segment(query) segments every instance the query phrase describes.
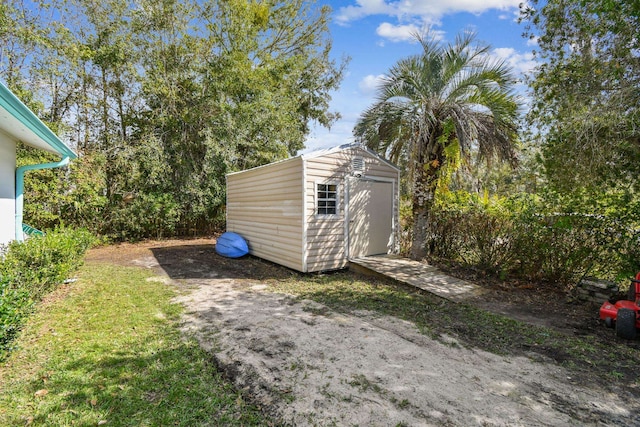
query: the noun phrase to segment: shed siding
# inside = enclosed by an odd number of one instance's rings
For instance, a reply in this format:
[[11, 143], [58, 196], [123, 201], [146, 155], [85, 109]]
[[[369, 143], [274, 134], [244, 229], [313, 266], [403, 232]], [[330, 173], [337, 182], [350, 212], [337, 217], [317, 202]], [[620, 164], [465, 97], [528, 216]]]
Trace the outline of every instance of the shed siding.
[[303, 182], [302, 158], [297, 157], [289, 160], [233, 174], [227, 175], [227, 230], [239, 233], [248, 241], [251, 254], [259, 257], [304, 272], [302, 248], [303, 236], [302, 214], [303, 206], [302, 196]]
[[[227, 175], [227, 230], [237, 232], [247, 239], [252, 254], [302, 272], [311, 272], [343, 268], [348, 265], [346, 213], [347, 177], [351, 175], [353, 157], [363, 157], [365, 167], [364, 176], [394, 181], [395, 194], [393, 210], [395, 239], [397, 243], [398, 193], [399, 173], [397, 169], [359, 146], [341, 149], [313, 155], [296, 157], [288, 160], [233, 174]], [[316, 184], [332, 183], [338, 185], [338, 206], [336, 215], [316, 216]]]
[[[351, 157], [350, 149], [337, 152], [306, 160], [307, 177], [305, 197], [306, 201], [305, 206], [307, 226], [307, 265], [308, 271], [318, 271], [343, 268], [347, 266], [345, 231], [344, 227], [345, 213], [345, 184], [344, 177], [350, 173]], [[315, 211], [316, 205], [316, 183], [338, 183], [338, 207], [336, 216], [318, 216]]]
[[[345, 220], [345, 212], [346, 178], [351, 172], [352, 159], [356, 156], [363, 157], [365, 164], [365, 176], [385, 178], [394, 180], [397, 194], [398, 176], [398, 171], [383, 161], [364, 150], [355, 147], [317, 157], [313, 157], [306, 160], [306, 188], [305, 207], [307, 226], [307, 271], [317, 271], [342, 268], [348, 266]], [[316, 216], [315, 211], [315, 183], [335, 182], [339, 184], [339, 202], [338, 215], [328, 217]], [[397, 219], [398, 205], [394, 197], [393, 217]]]
[[394, 180], [393, 214], [393, 223], [394, 243], [394, 247], [392, 252], [396, 253], [400, 250], [399, 243], [400, 230], [399, 221], [399, 196], [400, 174], [399, 170], [391, 167], [383, 161], [377, 158], [371, 156], [369, 157], [365, 157], [365, 176], [370, 176]]

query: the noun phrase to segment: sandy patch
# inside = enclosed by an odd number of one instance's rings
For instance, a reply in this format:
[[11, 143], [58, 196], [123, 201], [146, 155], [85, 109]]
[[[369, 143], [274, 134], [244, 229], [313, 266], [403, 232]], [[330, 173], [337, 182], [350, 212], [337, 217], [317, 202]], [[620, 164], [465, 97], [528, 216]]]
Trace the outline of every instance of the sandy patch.
[[[230, 260], [215, 255], [212, 238], [184, 241], [163, 241], [116, 245], [92, 250], [86, 260], [135, 266], [156, 271], [160, 275], [153, 280], [177, 286], [181, 295], [178, 299], [186, 308], [183, 329], [198, 338], [202, 346], [210, 351], [213, 359], [232, 381], [269, 412], [296, 426], [588, 426], [640, 426], [640, 403], [624, 386], [634, 387], [638, 378], [628, 378], [625, 382], [587, 381], [560, 367], [550, 359], [548, 363], [535, 362], [524, 357], [501, 357], [475, 349], [464, 348], [452, 337], [439, 337], [435, 340], [421, 334], [411, 322], [361, 311], [348, 314], [337, 313], [320, 304], [269, 292], [267, 279], [287, 277], [294, 273], [257, 259]], [[567, 311], [567, 307], [549, 306], [549, 294], [533, 290], [538, 299], [521, 299], [522, 291], [509, 300], [515, 313], [528, 313], [528, 320], [556, 319], [550, 326], [559, 326], [571, 333], [589, 333], [618, 345], [612, 332], [598, 325], [590, 326], [591, 311]], [[503, 309], [506, 294], [496, 291], [494, 299], [486, 295], [477, 305]], [[536, 360], [545, 360], [543, 353], [535, 353]], [[597, 359], [593, 363], [608, 366], [605, 360]]]
[[184, 329], [196, 336], [204, 347], [213, 351], [218, 364], [240, 388], [245, 388], [267, 409], [287, 422], [299, 426], [311, 425], [414, 426], [443, 425], [528, 426], [611, 425], [640, 425], [640, 414], [622, 406], [617, 397], [600, 390], [574, 384], [569, 373], [556, 365], [535, 363], [525, 358], [506, 358], [480, 351], [461, 348], [454, 339], [434, 340], [419, 333], [412, 323], [389, 317], [374, 316], [361, 312], [356, 315], [338, 314], [317, 303], [309, 301], [297, 302], [289, 296], [261, 291], [262, 283], [252, 287], [239, 286], [229, 279], [188, 280], [192, 291], [178, 298], [187, 308]]

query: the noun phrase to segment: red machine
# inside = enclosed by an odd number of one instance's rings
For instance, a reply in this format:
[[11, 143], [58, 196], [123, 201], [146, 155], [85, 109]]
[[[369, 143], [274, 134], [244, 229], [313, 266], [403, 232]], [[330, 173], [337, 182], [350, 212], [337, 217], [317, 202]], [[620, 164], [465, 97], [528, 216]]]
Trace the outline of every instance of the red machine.
[[640, 329], [640, 319], [639, 315], [640, 311], [640, 271], [631, 282], [627, 300], [607, 301], [601, 306], [599, 313], [600, 320], [603, 320], [607, 327], [615, 327], [617, 336], [626, 339], [634, 339], [637, 334], [637, 330]]

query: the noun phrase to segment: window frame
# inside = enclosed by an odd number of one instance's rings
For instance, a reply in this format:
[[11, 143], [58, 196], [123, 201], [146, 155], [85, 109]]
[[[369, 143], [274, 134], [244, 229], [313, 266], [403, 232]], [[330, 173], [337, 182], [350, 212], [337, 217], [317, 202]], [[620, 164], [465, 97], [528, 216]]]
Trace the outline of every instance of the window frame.
[[[314, 181], [314, 216], [317, 218], [337, 218], [341, 216], [340, 212], [341, 204], [340, 206], [341, 197], [340, 199], [341, 186], [339, 182], [335, 181]], [[334, 185], [335, 187], [335, 199], [327, 198], [320, 198], [319, 193], [320, 189], [319, 188], [322, 184], [327, 186]], [[321, 201], [332, 201], [335, 200], [335, 213], [319, 213], [320, 208], [319, 203]], [[328, 209], [325, 205], [324, 209]], [[324, 191], [328, 191], [328, 189]]]

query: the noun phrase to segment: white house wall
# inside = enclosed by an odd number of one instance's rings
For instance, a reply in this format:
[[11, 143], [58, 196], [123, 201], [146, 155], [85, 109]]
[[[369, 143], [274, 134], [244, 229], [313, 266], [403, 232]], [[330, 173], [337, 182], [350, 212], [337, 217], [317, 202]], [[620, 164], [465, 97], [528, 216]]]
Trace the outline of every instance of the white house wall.
[[303, 258], [303, 237], [302, 208], [303, 176], [302, 159], [297, 157], [288, 160], [237, 173], [227, 175], [227, 231], [233, 231], [244, 237], [248, 242], [251, 254], [299, 271], [304, 271]]
[[0, 244], [5, 244], [15, 238], [15, 180], [16, 158], [16, 146], [13, 140], [0, 132]]

